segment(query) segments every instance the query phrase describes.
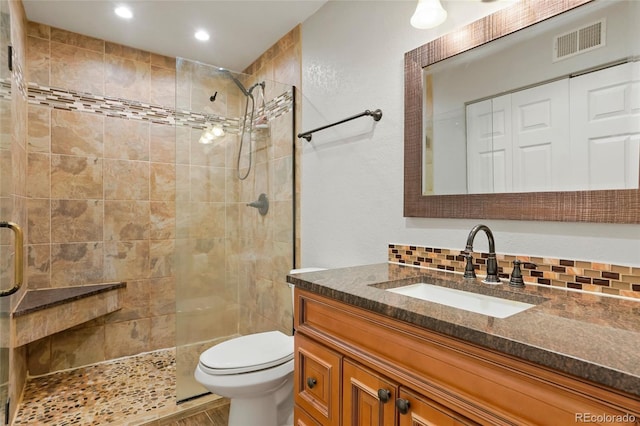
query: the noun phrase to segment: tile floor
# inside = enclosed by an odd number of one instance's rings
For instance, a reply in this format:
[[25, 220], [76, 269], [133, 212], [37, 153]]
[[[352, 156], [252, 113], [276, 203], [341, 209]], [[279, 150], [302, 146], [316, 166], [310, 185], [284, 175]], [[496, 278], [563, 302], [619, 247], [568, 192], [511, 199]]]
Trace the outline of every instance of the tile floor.
[[210, 395], [180, 404], [175, 404], [176, 378], [175, 349], [167, 349], [114, 360], [79, 368], [27, 379], [23, 399], [14, 420], [14, 425], [49, 425], [53, 426], [82, 425], [189, 425], [226, 426], [229, 402], [214, 395]]

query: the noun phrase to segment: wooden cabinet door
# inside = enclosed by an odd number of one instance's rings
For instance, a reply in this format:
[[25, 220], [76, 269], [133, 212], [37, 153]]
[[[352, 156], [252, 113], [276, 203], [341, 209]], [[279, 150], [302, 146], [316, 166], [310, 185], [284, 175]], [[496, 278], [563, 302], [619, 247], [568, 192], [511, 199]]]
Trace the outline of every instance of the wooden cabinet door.
[[338, 353], [296, 332], [295, 339], [294, 402], [302, 408], [323, 426], [340, 426], [340, 406], [341, 372], [342, 356]]
[[389, 426], [394, 424], [395, 418], [395, 412], [394, 403], [397, 396], [397, 385], [393, 382], [368, 369], [349, 360], [345, 359], [343, 363], [343, 407], [342, 426]]
[[295, 405], [294, 410], [294, 426], [322, 426], [316, 421], [308, 414], [301, 408]]
[[425, 397], [401, 387], [399, 392], [399, 396], [396, 400], [396, 407], [398, 407], [398, 414], [399, 421], [398, 426], [447, 426], [470, 425], [478, 424], [433, 401]]

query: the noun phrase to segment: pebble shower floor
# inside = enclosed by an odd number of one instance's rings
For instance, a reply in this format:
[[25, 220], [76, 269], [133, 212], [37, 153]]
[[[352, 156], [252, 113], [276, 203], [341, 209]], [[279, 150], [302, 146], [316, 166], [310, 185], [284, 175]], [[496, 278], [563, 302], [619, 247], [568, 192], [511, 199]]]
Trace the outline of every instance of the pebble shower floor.
[[53, 425], [57, 426], [76, 425], [123, 425], [144, 424], [144, 419], [148, 419], [155, 413], [175, 411], [176, 379], [175, 349], [168, 349], [134, 356], [28, 379], [24, 392], [23, 399], [13, 424], [18, 425]]

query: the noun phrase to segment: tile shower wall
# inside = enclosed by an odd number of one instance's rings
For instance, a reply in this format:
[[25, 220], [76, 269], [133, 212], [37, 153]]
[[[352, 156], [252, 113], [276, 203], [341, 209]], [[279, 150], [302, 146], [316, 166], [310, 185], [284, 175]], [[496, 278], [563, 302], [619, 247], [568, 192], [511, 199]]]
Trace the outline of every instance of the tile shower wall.
[[[299, 227], [299, 215], [294, 219], [294, 199], [297, 204], [300, 198], [300, 186], [294, 187], [294, 174], [299, 175], [295, 167], [299, 167], [300, 162], [293, 157], [300, 154], [294, 147], [296, 140], [291, 138], [297, 123], [292, 124], [291, 115], [286, 115], [271, 121], [270, 135], [270, 145], [259, 147], [264, 151], [257, 164], [255, 181], [269, 182], [269, 186], [256, 187], [253, 195], [254, 199], [261, 192], [267, 192], [272, 202], [273, 211], [263, 218], [248, 209], [240, 208], [242, 221], [251, 220], [254, 226], [263, 226], [266, 237], [265, 242], [255, 264], [256, 268], [241, 284], [241, 288], [251, 288], [256, 302], [248, 303], [241, 302], [241, 334], [277, 329], [289, 333], [292, 327], [291, 293], [284, 279], [293, 266], [294, 250], [293, 227]], [[301, 74], [301, 32], [299, 24], [243, 71], [251, 76], [252, 81], [272, 81], [300, 88]], [[267, 100], [277, 95], [278, 84], [265, 89]], [[250, 247], [251, 235], [244, 235], [239, 239], [241, 246]], [[241, 207], [245, 199], [239, 199]], [[299, 109], [299, 103], [294, 106]]]
[[[301, 86], [301, 27], [299, 24], [243, 71], [247, 74], [259, 76], [258, 78], [274, 80], [283, 83], [294, 86], [296, 99], [295, 112], [294, 134], [297, 134], [300, 128], [302, 107], [300, 90]], [[294, 193], [294, 207], [296, 212], [300, 212], [301, 188], [301, 170], [302, 164], [301, 157], [302, 149], [295, 149], [293, 153], [295, 182]], [[300, 232], [301, 226], [300, 215], [296, 214], [294, 219], [295, 236], [294, 247], [296, 263], [294, 267], [301, 267], [301, 247]], [[295, 137], [293, 144], [300, 143]], [[285, 147], [284, 155], [288, 152], [289, 148]]]
[[[178, 208], [176, 269], [178, 278], [177, 383], [179, 401], [206, 391], [193, 378], [193, 368], [201, 352], [216, 343], [234, 336], [275, 329], [290, 333], [292, 325], [291, 294], [284, 278], [293, 265], [293, 128], [291, 108], [276, 114], [269, 103], [285, 91], [290, 95], [281, 104], [291, 104], [291, 86], [299, 75], [299, 28], [295, 28], [245, 71], [249, 75], [239, 76], [247, 88], [259, 81], [266, 81], [265, 96], [268, 108], [269, 128], [255, 130], [253, 145], [253, 167], [246, 180], [238, 180], [236, 167], [239, 139], [238, 134], [228, 134], [207, 147], [197, 143], [201, 131], [178, 129], [177, 156]], [[178, 108], [225, 116], [239, 117], [244, 113], [245, 99], [228, 77], [213, 67], [179, 60], [177, 82]], [[263, 216], [245, 204], [256, 200], [261, 193], [266, 193], [270, 203], [268, 215]], [[209, 95], [218, 91], [216, 102], [209, 102]], [[241, 164], [247, 165], [246, 145]], [[262, 98], [255, 92], [259, 107]], [[246, 174], [246, 167], [241, 167], [241, 174]]]
[[[28, 345], [28, 369], [35, 375], [175, 345], [175, 284], [173, 258], [175, 246], [175, 129], [170, 125], [57, 108], [54, 102], [50, 105], [36, 104], [33, 98], [28, 110], [27, 208], [28, 212], [27, 269], [28, 289], [69, 286], [126, 280], [127, 286], [122, 310]], [[173, 109], [175, 105], [175, 59], [165, 57], [31, 22], [27, 26], [29, 89], [54, 87], [105, 97], [116, 98]]]
[[[521, 269], [525, 283], [545, 285], [575, 289], [597, 293], [636, 298], [640, 299], [640, 268], [635, 267], [569, 259], [562, 259], [503, 254], [496, 254], [500, 277], [507, 281], [513, 268], [513, 262], [516, 258], [529, 264], [523, 264]], [[455, 272], [465, 272], [465, 259], [461, 250], [394, 244], [388, 244], [388, 260], [392, 262]], [[486, 253], [472, 253], [475, 268], [479, 275], [486, 274]]]

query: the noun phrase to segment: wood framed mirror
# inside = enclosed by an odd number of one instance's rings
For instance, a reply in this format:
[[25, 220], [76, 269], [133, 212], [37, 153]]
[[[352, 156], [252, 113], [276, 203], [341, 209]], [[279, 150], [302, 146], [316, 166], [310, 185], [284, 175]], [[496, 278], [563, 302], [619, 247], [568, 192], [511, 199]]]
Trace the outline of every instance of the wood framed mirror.
[[582, 8], [599, 0], [523, 0], [515, 4], [419, 47], [405, 54], [405, 66], [404, 205], [404, 217], [493, 219], [615, 223], [640, 223], [640, 188], [630, 189], [529, 192], [511, 192], [453, 195], [425, 195], [423, 184], [425, 173], [425, 152], [433, 142], [433, 127], [426, 118], [431, 114], [429, 102], [425, 102], [425, 93], [430, 92], [429, 79], [424, 78], [424, 68], [504, 37], [577, 8]]

